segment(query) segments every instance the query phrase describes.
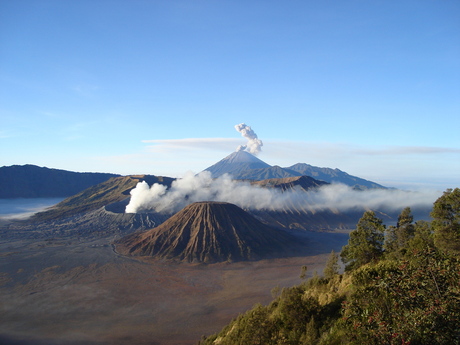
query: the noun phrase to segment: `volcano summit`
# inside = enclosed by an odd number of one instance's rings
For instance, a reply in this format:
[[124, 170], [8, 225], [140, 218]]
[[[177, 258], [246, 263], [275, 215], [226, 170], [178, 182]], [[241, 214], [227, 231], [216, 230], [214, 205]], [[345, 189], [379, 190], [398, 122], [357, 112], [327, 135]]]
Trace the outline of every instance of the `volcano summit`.
[[220, 161], [204, 170], [211, 172], [213, 177], [217, 177], [222, 175], [226, 173], [234, 176], [238, 176], [245, 173], [246, 171], [254, 169], [264, 169], [272, 167], [256, 157], [250, 153], [246, 151], [241, 150], [232, 153]]

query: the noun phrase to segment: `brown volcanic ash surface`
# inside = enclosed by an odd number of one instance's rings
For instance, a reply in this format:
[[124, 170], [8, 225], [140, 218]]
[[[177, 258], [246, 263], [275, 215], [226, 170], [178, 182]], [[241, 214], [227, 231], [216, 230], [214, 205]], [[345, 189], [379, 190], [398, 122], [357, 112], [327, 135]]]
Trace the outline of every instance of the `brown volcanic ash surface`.
[[170, 259], [174, 259], [191, 262], [203, 262], [208, 263], [230, 261], [240, 261], [287, 256], [292, 255], [299, 250], [302, 245], [297, 238], [281, 230], [277, 230], [262, 223], [236, 205], [223, 202], [199, 202], [189, 205], [156, 228], [140, 233], [131, 234], [117, 241], [117, 251], [122, 254], [136, 256], [153, 256]]

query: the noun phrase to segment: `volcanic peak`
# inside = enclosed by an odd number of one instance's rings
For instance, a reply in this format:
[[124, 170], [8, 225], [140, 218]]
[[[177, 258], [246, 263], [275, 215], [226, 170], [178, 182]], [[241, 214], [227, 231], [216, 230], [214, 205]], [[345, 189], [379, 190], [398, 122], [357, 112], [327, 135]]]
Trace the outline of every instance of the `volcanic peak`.
[[215, 164], [204, 170], [206, 171], [210, 171], [213, 177], [218, 177], [226, 173], [232, 175], [237, 176], [246, 171], [254, 169], [270, 168], [271, 166], [256, 157], [250, 153], [245, 151], [237, 151], [234, 152]]
[[196, 202], [188, 206], [157, 227], [145, 232], [131, 234], [117, 241], [117, 250], [122, 254], [136, 256], [150, 256], [183, 261], [212, 263], [217, 262], [254, 260], [271, 257], [287, 256], [300, 247], [298, 240], [286, 232], [272, 228], [262, 223], [236, 205], [224, 202]]
[[225, 161], [229, 163], [256, 163], [262, 165], [266, 167], [267, 167], [271, 166], [269, 165], [258, 158], [252, 154], [246, 151], [237, 151], [232, 153], [223, 159], [222, 161]]

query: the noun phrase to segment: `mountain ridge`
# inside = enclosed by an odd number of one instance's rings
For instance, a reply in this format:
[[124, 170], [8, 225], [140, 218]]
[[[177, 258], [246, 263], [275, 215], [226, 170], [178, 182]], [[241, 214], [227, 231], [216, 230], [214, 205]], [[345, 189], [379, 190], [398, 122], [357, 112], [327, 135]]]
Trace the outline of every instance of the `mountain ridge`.
[[310, 176], [316, 179], [322, 180], [331, 183], [343, 183], [352, 187], [357, 188], [363, 187], [368, 188], [386, 188], [386, 187], [371, 181], [351, 175], [337, 168], [333, 169], [332, 168], [318, 167], [314, 166], [304, 163], [298, 163], [286, 168], [287, 169], [300, 173], [301, 175], [305, 175]]
[[5, 199], [14, 198], [60, 197], [67, 197], [80, 192], [91, 186], [104, 182], [113, 177], [121, 176], [117, 174], [104, 173], [76, 172], [50, 168], [28, 164], [26, 165], [16, 165], [0, 167], [0, 197]]
[[387, 187], [371, 181], [355, 176], [349, 174], [338, 169], [316, 167], [305, 163], [298, 163], [288, 167], [272, 166], [264, 162], [246, 151], [234, 152], [215, 164], [203, 170], [211, 172], [212, 176], [216, 178], [226, 173], [231, 175], [233, 179], [242, 180], [254, 180], [258, 181], [267, 179], [293, 177], [305, 175], [315, 179], [330, 183], [341, 183], [352, 187], [355, 189], [360, 189], [379, 188], [386, 189]]

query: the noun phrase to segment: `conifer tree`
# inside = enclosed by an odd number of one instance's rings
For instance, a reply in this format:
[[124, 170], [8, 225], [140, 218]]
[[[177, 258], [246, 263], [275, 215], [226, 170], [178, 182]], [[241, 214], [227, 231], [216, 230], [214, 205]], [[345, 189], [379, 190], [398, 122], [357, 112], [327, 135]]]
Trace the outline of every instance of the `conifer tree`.
[[375, 213], [372, 211], [366, 211], [358, 222], [356, 230], [352, 231], [348, 240], [348, 244], [343, 247], [341, 254], [342, 261], [347, 265], [345, 270], [351, 270], [378, 259], [383, 253], [383, 244], [385, 227], [382, 220], [376, 217]]
[[431, 222], [421, 220], [416, 222], [414, 226], [414, 237], [408, 241], [408, 251], [412, 253], [414, 252], [424, 252], [430, 248], [434, 248], [433, 232], [432, 231]]
[[333, 249], [330, 254], [327, 262], [323, 272], [325, 278], [329, 279], [332, 278], [339, 273], [338, 256], [334, 251]]
[[413, 223], [413, 218], [410, 207], [405, 207], [399, 215], [396, 227], [391, 226], [387, 229], [384, 246], [385, 252], [393, 255], [400, 256], [404, 254], [407, 248], [408, 242], [414, 237], [415, 231], [415, 227]]

